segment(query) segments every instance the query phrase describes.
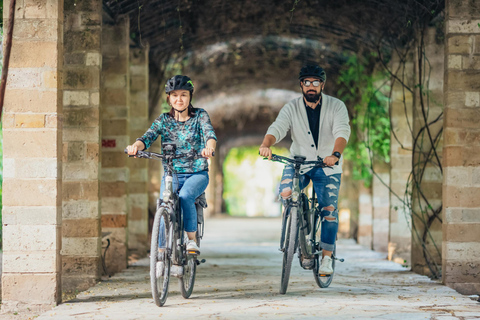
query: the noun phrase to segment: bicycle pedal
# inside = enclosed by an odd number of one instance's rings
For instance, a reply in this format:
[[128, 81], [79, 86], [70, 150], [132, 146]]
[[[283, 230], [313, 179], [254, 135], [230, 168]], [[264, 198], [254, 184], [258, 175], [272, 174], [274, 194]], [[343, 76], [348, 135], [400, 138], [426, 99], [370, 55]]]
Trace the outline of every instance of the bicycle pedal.
[[193, 255], [197, 256], [195, 255], [199, 255], [201, 254], [197, 251], [191, 250], [187, 250], [187, 254], [189, 255]]
[[198, 260], [196, 259], [195, 261], [197, 266], [201, 264], [206, 262], [206, 259]]
[[332, 275], [330, 274], [319, 274], [320, 277], [329, 277]]

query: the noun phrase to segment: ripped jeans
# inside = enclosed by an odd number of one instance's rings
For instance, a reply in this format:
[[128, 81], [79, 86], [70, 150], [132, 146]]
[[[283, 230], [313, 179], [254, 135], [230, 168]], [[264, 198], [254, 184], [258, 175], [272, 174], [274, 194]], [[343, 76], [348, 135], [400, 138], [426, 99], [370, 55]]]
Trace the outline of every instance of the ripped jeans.
[[[340, 187], [341, 178], [341, 174], [335, 174], [328, 176], [325, 174], [323, 168], [318, 167], [314, 167], [304, 175], [300, 175], [299, 183], [301, 189], [305, 188], [312, 179], [314, 189], [317, 196], [322, 220], [321, 225], [321, 235], [320, 244], [323, 249], [329, 251], [333, 251], [338, 229], [338, 195]], [[294, 167], [290, 165], [286, 165], [284, 169], [279, 190], [280, 194], [285, 204], [286, 199], [290, 198], [293, 186]]]

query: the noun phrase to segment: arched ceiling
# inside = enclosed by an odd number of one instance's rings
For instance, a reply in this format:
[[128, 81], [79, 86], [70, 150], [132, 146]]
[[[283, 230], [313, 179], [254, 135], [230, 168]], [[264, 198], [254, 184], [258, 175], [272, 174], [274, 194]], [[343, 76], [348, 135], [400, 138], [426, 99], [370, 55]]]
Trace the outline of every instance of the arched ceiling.
[[196, 86], [196, 98], [212, 99], [223, 95], [244, 95], [254, 91], [274, 88], [299, 92], [296, 76], [301, 66], [307, 62], [317, 62], [326, 69], [328, 78], [326, 92], [334, 94], [336, 90], [336, 76], [345, 60], [345, 54], [359, 54], [390, 46], [392, 41], [409, 41], [409, 23], [415, 19], [431, 19], [443, 9], [445, 1], [437, 0], [265, 0], [260, 1], [244, 0], [180, 0], [176, 1], [158, 0], [104, 0], [104, 8], [114, 19], [120, 15], [127, 15], [130, 20], [131, 39], [141, 46], [148, 43], [150, 47], [151, 104], [160, 98], [165, 78], [180, 72], [192, 77]]

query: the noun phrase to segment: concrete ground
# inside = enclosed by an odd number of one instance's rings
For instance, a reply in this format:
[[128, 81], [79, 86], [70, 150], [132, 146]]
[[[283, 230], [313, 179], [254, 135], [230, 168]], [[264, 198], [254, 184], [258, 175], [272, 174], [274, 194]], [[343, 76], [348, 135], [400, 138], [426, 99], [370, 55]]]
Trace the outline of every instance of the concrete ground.
[[[278, 294], [280, 278], [282, 256], [278, 249], [280, 219], [240, 218], [207, 219], [206, 234], [202, 243], [202, 256], [207, 262], [199, 266], [194, 291], [190, 299], [185, 299], [179, 294], [177, 278], [171, 278], [170, 292], [166, 305], [160, 308], [154, 304], [150, 292], [148, 259], [139, 260], [126, 270], [80, 294], [75, 298], [35, 318], [39, 320], [54, 319], [62, 320], [77, 319], [116, 319], [120, 320], [147, 319], [246, 319], [434, 319], [440, 320], [461, 319], [480, 319], [480, 303], [424, 276], [417, 275], [395, 263], [385, 260], [385, 254], [377, 253], [355, 244], [352, 240], [338, 240], [338, 256], [345, 259], [345, 263], [338, 263], [333, 283], [329, 288], [321, 289], [316, 285], [311, 271], [301, 269], [295, 257], [287, 295]], [[3, 314], [4, 319], [34, 319], [33, 315], [20, 314], [15, 316]]]

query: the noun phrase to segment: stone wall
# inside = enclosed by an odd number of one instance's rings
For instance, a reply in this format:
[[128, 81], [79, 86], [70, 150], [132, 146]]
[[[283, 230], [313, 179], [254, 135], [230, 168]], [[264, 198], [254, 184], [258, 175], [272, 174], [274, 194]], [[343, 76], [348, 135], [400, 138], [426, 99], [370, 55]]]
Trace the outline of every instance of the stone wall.
[[390, 179], [390, 168], [389, 164], [382, 162], [378, 160], [374, 160], [373, 169], [375, 173], [372, 179], [372, 207], [373, 211], [372, 222], [372, 240], [373, 250], [386, 253], [388, 250], [389, 223], [390, 195], [389, 187]]
[[[18, 0], [16, 4], [13, 40], [8, 81], [6, 87], [3, 121], [3, 174], [3, 207], [2, 211], [3, 237], [2, 312], [8, 312], [28, 308], [32, 310], [43, 310], [52, 307], [61, 301], [61, 258], [60, 253], [62, 241], [61, 235], [62, 211], [62, 83], [63, 55], [63, 0]], [[8, 26], [9, 6], [11, 1], [4, 1], [4, 23]]]
[[62, 264], [62, 286], [64, 291], [84, 290], [95, 284], [100, 277], [101, 259], [100, 195], [99, 190], [100, 158], [100, 95], [102, 2], [98, 0], [79, 1], [65, 0], [64, 45], [65, 52], [63, 81], [64, 87], [63, 161]]
[[444, 127], [445, 137], [443, 153], [444, 174], [443, 185], [443, 231], [442, 256], [443, 282], [447, 285], [464, 294], [478, 294], [480, 290], [480, 135], [480, 29], [478, 25], [480, 21], [480, 3], [466, 0], [446, 0], [446, 16], [445, 75], [444, 98], [445, 108]]
[[111, 244], [106, 254], [106, 265], [109, 272], [117, 272], [127, 268], [127, 256], [128, 196], [128, 189], [129, 170], [127, 162], [128, 157], [123, 151], [130, 141], [129, 132], [129, 83], [129, 20], [125, 17], [119, 17], [114, 25], [104, 24], [102, 28], [102, 60], [101, 93], [102, 139], [101, 206], [101, 220], [102, 232], [110, 237]]
[[373, 211], [372, 196], [372, 192], [371, 188], [366, 188], [363, 182], [359, 182], [359, 196], [358, 200], [359, 202], [358, 209], [359, 207], [358, 230], [358, 238], [357, 240], [359, 244], [371, 249], [372, 249], [372, 231]]
[[[148, 164], [149, 160], [145, 159], [128, 158], [128, 164], [130, 171], [130, 177], [128, 185], [130, 212], [128, 223], [128, 247], [130, 252], [140, 256], [145, 256], [149, 247], [148, 230]], [[131, 140], [130, 143], [135, 139], [143, 135], [146, 130], [150, 125], [148, 117], [148, 59], [149, 47], [144, 48], [131, 48], [129, 69], [130, 75], [130, 129], [129, 136]]]

